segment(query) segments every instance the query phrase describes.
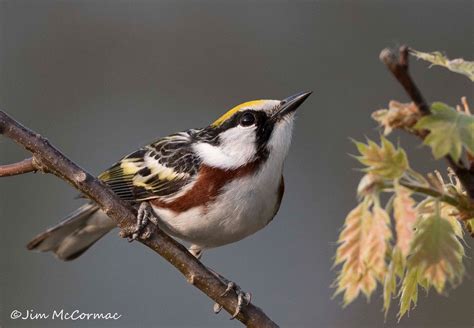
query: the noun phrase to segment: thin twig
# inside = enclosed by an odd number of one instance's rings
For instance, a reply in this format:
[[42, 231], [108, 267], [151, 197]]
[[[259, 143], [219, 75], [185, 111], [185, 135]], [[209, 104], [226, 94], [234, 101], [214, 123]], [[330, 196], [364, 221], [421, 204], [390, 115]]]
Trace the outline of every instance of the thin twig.
[[[136, 221], [136, 212], [130, 205], [119, 198], [104, 184], [99, 180], [85, 171], [69, 159], [53, 146], [44, 138], [23, 126], [0, 110], [0, 133], [21, 145], [33, 154], [36, 162], [43, 168], [69, 183], [99, 205], [104, 212], [125, 232], [131, 231]], [[235, 294], [224, 292], [227, 286], [212, 273], [198, 260], [188, 252], [186, 248], [164, 233], [159, 229], [155, 229], [147, 239], [139, 241], [163, 257], [183, 274], [189, 282], [222, 306], [230, 314], [234, 313], [237, 305], [237, 298]], [[262, 310], [252, 304], [245, 306], [236, 318], [249, 327], [278, 327]]]
[[430, 114], [430, 109], [423, 96], [411, 77], [409, 73], [409, 59], [408, 61], [409, 49], [407, 46], [400, 47], [398, 56], [393, 50], [387, 48], [383, 50], [380, 55], [381, 60], [388, 68], [403, 87], [417, 107], [422, 115], [426, 115]]
[[[384, 63], [399, 82], [417, 107], [421, 115], [430, 115], [430, 109], [423, 96], [410, 75], [409, 70], [409, 59], [408, 61], [409, 48], [404, 45], [399, 48], [398, 55], [394, 50], [386, 48], [380, 54], [380, 60]], [[467, 193], [471, 201], [474, 202], [474, 165], [467, 169], [461, 161], [457, 162], [453, 160], [451, 156], [447, 155], [446, 159], [453, 170], [458, 177], [460, 181]], [[413, 133], [423, 139], [428, 134], [424, 133]]]
[[[399, 181], [400, 185], [416, 193], [423, 195], [427, 195], [436, 198], [440, 201], [448, 204], [459, 209], [462, 209], [463, 213], [466, 213], [466, 217], [471, 217], [471, 215], [474, 215], [474, 206], [471, 202], [467, 202], [470, 204], [465, 204], [466, 202], [462, 201], [451, 196], [445, 193], [443, 193], [432, 188], [410, 183], [409, 182]], [[392, 189], [394, 188], [393, 184], [389, 183], [384, 183], [381, 187], [384, 189]], [[462, 220], [466, 220], [463, 216]]]
[[[459, 195], [454, 196], [444, 192], [444, 184], [439, 180], [441, 176], [439, 172], [435, 171], [438, 177], [432, 174], [428, 174], [429, 183], [423, 184], [423, 185], [416, 182], [412, 182], [402, 179], [398, 181], [399, 184], [415, 193], [425, 196], [430, 196], [439, 200], [456, 208], [466, 216], [460, 219], [464, 220], [474, 216], [474, 203], [470, 202], [465, 196]], [[391, 181], [383, 181], [375, 185], [380, 191], [392, 193], [395, 187], [394, 183]]]
[[1, 165], [0, 166], [0, 177], [12, 176], [17, 175], [38, 171], [38, 168], [35, 166], [33, 157], [30, 157], [32, 158], [25, 159], [19, 162], [11, 164]]
[[400, 185], [414, 192], [419, 193], [424, 195], [428, 195], [435, 198], [439, 199], [441, 201], [451, 205], [455, 207], [459, 207], [459, 202], [454, 198], [450, 196], [428, 187], [425, 187], [408, 183], [404, 182], [400, 182]]

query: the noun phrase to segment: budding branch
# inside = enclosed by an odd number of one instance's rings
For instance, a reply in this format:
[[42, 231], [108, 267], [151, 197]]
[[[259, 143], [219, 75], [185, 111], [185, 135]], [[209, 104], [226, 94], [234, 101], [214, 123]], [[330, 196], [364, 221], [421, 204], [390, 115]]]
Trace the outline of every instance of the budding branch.
[[[409, 72], [409, 48], [406, 46], [401, 46], [397, 54], [394, 50], [386, 48], [380, 54], [380, 59], [387, 67], [399, 82], [402, 86], [422, 115], [430, 115], [430, 108], [424, 98], [419, 89], [416, 85]], [[471, 201], [474, 202], [474, 162], [469, 165], [465, 165], [460, 159], [457, 163], [451, 156], [447, 155], [446, 160], [457, 176], [467, 193]], [[422, 138], [426, 137], [427, 133], [418, 134], [416, 135]]]
[[[63, 180], [68, 182], [89, 198], [98, 204], [101, 208], [117, 225], [126, 236], [132, 230], [136, 222], [136, 211], [132, 206], [115, 195], [106, 185], [73, 162], [51, 144], [45, 138], [23, 126], [4, 112], [0, 110], [0, 133], [11, 139], [31, 152], [33, 157], [14, 164], [0, 166], [0, 177], [22, 174], [37, 171], [51, 173]], [[138, 239], [138, 241], [150, 248], [170, 263], [184, 275], [187, 281], [203, 292], [210, 298], [221, 305], [230, 314], [234, 313], [237, 306], [237, 295], [230, 293], [224, 293], [227, 286], [219, 279], [198, 260], [188, 252], [186, 248], [156, 227], [147, 239]], [[261, 309], [252, 304], [243, 307], [243, 308], [236, 318], [248, 327], [278, 327]]]

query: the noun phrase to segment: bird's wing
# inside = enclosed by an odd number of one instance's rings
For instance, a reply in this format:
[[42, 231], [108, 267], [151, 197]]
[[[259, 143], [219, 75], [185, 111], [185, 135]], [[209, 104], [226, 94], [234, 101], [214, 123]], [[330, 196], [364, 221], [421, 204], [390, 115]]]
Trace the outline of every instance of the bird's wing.
[[201, 164], [200, 158], [193, 151], [191, 145], [193, 129], [192, 130], [168, 136], [140, 149], [133, 153], [125, 157], [103, 173], [98, 176], [103, 181], [120, 197], [125, 200], [136, 201], [140, 201], [157, 198], [167, 198], [176, 195], [181, 189], [194, 180]]

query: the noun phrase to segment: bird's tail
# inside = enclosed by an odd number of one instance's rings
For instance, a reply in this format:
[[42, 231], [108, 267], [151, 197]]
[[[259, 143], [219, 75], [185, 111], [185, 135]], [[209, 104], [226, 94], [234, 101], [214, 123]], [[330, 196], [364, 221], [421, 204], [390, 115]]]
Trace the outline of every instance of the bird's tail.
[[89, 203], [82, 206], [65, 218], [62, 222], [40, 234], [28, 243], [27, 248], [30, 250], [43, 251], [41, 252], [52, 251], [60, 259], [66, 261], [72, 260], [78, 257], [103, 236], [115, 227], [113, 221], [95, 204]]

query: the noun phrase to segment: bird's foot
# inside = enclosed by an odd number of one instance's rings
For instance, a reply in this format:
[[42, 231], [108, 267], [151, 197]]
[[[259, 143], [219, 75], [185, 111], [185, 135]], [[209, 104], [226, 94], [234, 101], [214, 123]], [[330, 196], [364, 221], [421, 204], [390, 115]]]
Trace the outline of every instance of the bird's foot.
[[[220, 296], [224, 296], [233, 291], [237, 296], [238, 301], [236, 309], [232, 315], [230, 319], [235, 319], [241, 311], [244, 306], [250, 304], [251, 300], [251, 294], [243, 291], [241, 289], [238, 285], [233, 282], [226, 279], [219, 275], [218, 275], [220, 279], [227, 283], [227, 287], [225, 291]], [[216, 314], [220, 312], [222, 308], [221, 304], [215, 303], [214, 306], [214, 311]]]
[[[128, 239], [129, 243], [139, 238], [145, 240], [149, 238], [154, 230], [158, 224], [158, 222], [153, 210], [148, 202], [142, 202], [139, 206], [137, 216], [136, 225], [130, 230], [132, 231], [121, 232], [121, 236]], [[151, 221], [153, 225], [149, 225]]]
[[199, 260], [200, 259], [201, 259], [203, 253], [203, 249], [200, 247], [196, 245], [191, 245], [191, 246], [188, 250], [193, 256]]

